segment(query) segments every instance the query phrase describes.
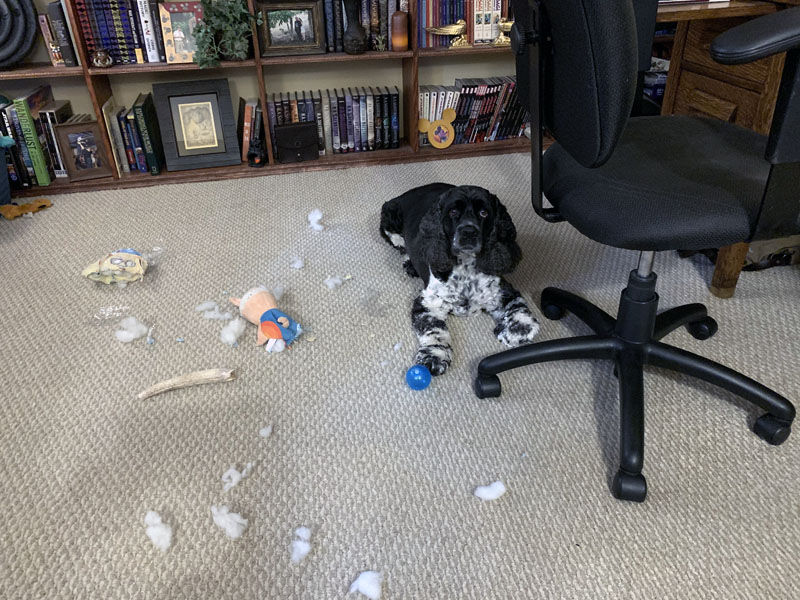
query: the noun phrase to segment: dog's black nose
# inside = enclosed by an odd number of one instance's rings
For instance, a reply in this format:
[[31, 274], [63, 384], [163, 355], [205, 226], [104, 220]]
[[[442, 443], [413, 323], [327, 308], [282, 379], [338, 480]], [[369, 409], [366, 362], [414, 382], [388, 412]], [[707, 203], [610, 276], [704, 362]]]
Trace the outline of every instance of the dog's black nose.
[[475, 224], [469, 223], [465, 223], [458, 226], [454, 238], [454, 249], [458, 252], [476, 252], [480, 250], [481, 246], [481, 240], [480, 229]]

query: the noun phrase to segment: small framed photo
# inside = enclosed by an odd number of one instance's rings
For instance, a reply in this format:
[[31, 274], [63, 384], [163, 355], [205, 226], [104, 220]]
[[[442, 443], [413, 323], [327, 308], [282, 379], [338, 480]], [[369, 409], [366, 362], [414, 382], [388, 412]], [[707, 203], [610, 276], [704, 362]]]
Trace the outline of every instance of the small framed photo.
[[55, 131], [58, 145], [63, 157], [69, 180], [73, 182], [112, 176], [112, 169], [106, 160], [102, 145], [100, 129], [97, 121], [81, 121], [83, 122], [60, 124], [55, 125]]
[[167, 169], [173, 171], [210, 167], [236, 165], [241, 163], [241, 155], [236, 132], [236, 126], [227, 78], [203, 81], [153, 84], [153, 97], [159, 124]]
[[170, 1], [158, 3], [159, 14], [167, 63], [173, 64], [194, 62], [194, 55], [197, 49], [194, 33], [195, 28], [202, 18], [203, 11], [201, 2], [178, 2]]
[[325, 53], [326, 47], [322, 13], [322, 0], [307, 0], [309, 1], [283, 2], [258, 1], [257, 8], [263, 13], [263, 23], [259, 28], [259, 40], [262, 56], [272, 56]]

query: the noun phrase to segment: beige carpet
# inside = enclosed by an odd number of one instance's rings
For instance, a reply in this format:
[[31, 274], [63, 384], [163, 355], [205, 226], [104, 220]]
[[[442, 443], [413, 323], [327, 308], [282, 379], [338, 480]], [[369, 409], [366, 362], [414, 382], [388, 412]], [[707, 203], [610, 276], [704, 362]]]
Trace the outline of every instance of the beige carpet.
[[[423, 393], [409, 391], [402, 378], [415, 350], [408, 309], [419, 284], [405, 277], [397, 254], [377, 236], [380, 203], [414, 185], [438, 180], [488, 185], [509, 205], [526, 258], [511, 279], [533, 300], [547, 284], [580, 291], [612, 312], [635, 254], [595, 245], [566, 224], [547, 225], [529, 209], [526, 157], [519, 155], [54, 197], [53, 207], [28, 219], [0, 223], [3, 382], [0, 388], [0, 599], [330, 599], [347, 597], [349, 583], [364, 569], [384, 573], [383, 599], [640, 598], [799, 599], [800, 447], [797, 434], [781, 447], [769, 447], [747, 429], [754, 413], [727, 393], [652, 369], [648, 374], [646, 475], [651, 489], [645, 505], [616, 502], [608, 490], [617, 455], [617, 393], [610, 365], [586, 362], [534, 366], [502, 377], [505, 394], [499, 401], [478, 401], [471, 392], [471, 375], [479, 357], [500, 349], [487, 316], [451, 321], [456, 354], [452, 370]], [[787, 267], [743, 275], [735, 298], [720, 302], [707, 292], [710, 265], [667, 253], [657, 258], [663, 308], [691, 301], [706, 301], [721, 327], [715, 338], [701, 344], [679, 330], [669, 340], [729, 364], [800, 401], [800, 269]], [[204, 299], [220, 301], [260, 283], [286, 286], [285, 308], [314, 334], [279, 356], [255, 348], [255, 329], [250, 325], [237, 349], [219, 342], [220, 322], [203, 320], [193, 308]], [[165, 246], [163, 261], [141, 282], [119, 290], [80, 278], [81, 268], [114, 248]], [[179, 391], [141, 403], [134, 394], [156, 381], [196, 369], [231, 366], [241, 374], [235, 382]], [[126, 305], [129, 313], [154, 326], [155, 345], [118, 343], [112, 322], [94, 319], [99, 308]], [[211, 522], [210, 505], [226, 504], [250, 521], [242, 539], [231, 541]], [[174, 530], [173, 546], [164, 555], [150, 544], [142, 521], [147, 510], [158, 510]], [[313, 551], [299, 567], [288, 560], [292, 531], [303, 524], [311, 528]], [[586, 330], [572, 317], [542, 324], [542, 341]], [[510, 491], [498, 501], [483, 503], [471, 494], [474, 486], [502, 479]], [[222, 472], [254, 460], [255, 472], [231, 491], [223, 492]], [[305, 216], [316, 206], [324, 211], [325, 232], [310, 232]], [[331, 292], [322, 283], [328, 275], [353, 276]], [[295, 254], [307, 262], [300, 272], [289, 268]], [[265, 441], [257, 432], [273, 423], [273, 436]]]

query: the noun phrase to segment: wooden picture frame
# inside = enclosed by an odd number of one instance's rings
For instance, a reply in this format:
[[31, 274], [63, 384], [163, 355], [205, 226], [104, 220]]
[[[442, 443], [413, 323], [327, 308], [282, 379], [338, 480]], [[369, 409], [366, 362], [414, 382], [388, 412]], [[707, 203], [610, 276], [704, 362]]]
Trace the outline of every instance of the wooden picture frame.
[[107, 164], [103, 146], [101, 130], [97, 120], [58, 124], [54, 126], [56, 138], [70, 182], [75, 182], [112, 176], [112, 165]]
[[202, 20], [203, 14], [202, 3], [197, 1], [185, 2], [166, 1], [158, 3], [160, 21], [167, 64], [193, 63], [197, 48], [193, 33], [196, 26]]
[[326, 41], [323, 20], [323, 7], [322, 0], [310, 0], [291, 2], [274, 2], [261, 0], [256, 2], [256, 7], [263, 15], [263, 23], [258, 27], [259, 41], [262, 57], [326, 53]]
[[164, 152], [167, 170], [172, 171], [236, 165], [241, 163], [241, 152], [237, 138], [235, 118], [227, 78], [189, 82], [153, 83], [153, 95]]

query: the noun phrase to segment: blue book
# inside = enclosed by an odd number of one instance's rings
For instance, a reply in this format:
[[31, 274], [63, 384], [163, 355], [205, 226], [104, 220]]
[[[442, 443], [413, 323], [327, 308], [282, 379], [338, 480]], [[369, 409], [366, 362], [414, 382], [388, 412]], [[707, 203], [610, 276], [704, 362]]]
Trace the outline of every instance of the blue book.
[[136, 123], [134, 110], [132, 108], [126, 115], [127, 124], [136, 161], [136, 168], [142, 173], [149, 173], [146, 157]]
[[138, 168], [132, 143], [129, 128], [126, 117], [127, 111], [126, 107], [121, 107], [115, 116], [117, 120], [125, 149], [126, 158], [131, 172], [135, 172]]
[[324, 0], [324, 11], [326, 30], [326, 42], [327, 52], [334, 52], [335, 50], [334, 23], [333, 0]]

